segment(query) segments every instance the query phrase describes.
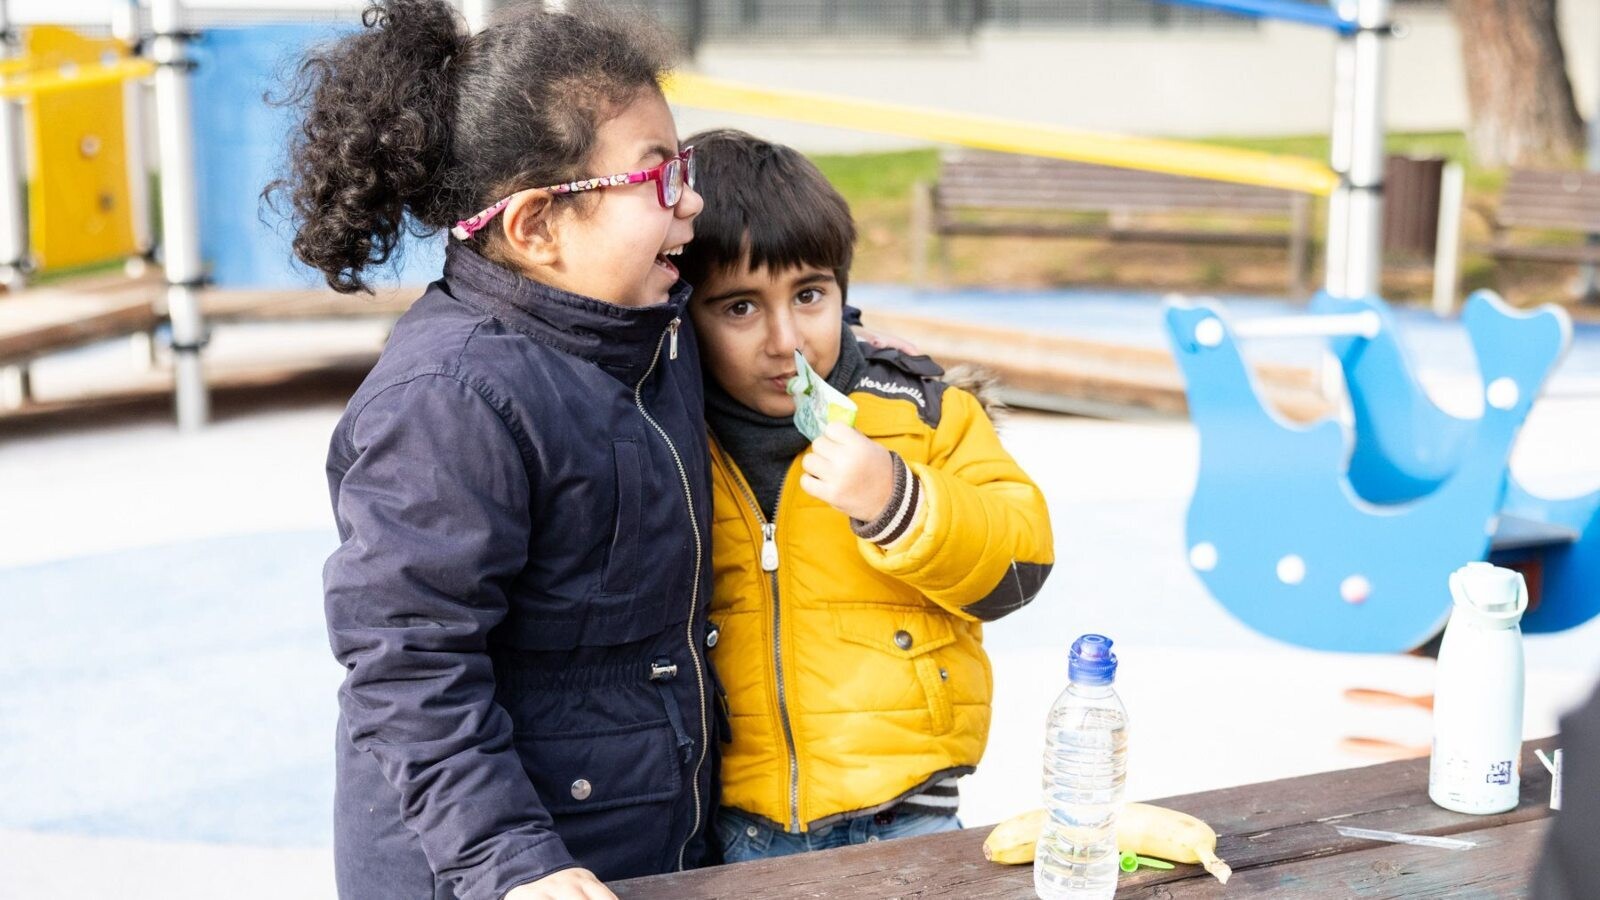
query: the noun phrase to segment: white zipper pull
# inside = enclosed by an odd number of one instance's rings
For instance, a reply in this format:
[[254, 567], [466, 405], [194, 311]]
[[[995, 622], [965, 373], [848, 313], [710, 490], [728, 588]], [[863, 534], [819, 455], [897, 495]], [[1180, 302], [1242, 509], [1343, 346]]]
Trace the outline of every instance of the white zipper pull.
[[775, 540], [776, 523], [767, 523], [762, 526], [763, 538], [761, 553], [761, 566], [763, 571], [768, 572], [777, 571], [779, 564], [778, 550]]
[[674, 360], [678, 358], [678, 337], [681, 320], [681, 317], [673, 319], [669, 326], [669, 359]]

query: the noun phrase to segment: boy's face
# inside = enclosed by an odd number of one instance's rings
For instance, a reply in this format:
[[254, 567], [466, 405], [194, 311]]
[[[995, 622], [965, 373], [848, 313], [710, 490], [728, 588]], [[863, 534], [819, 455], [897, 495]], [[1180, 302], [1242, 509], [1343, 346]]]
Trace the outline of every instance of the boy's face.
[[710, 274], [694, 293], [690, 309], [706, 369], [723, 389], [745, 406], [774, 418], [794, 414], [795, 403], [785, 390], [786, 382], [796, 374], [793, 353], [799, 348], [810, 366], [823, 377], [830, 375], [839, 358], [843, 302], [840, 288], [832, 270], [806, 266], [777, 270], [752, 270], [742, 262]]

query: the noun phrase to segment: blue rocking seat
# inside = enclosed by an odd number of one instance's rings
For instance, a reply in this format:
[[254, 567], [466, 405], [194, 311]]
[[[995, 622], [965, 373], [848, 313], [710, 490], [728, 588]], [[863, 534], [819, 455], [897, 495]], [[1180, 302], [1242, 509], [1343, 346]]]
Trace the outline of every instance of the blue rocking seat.
[[1570, 341], [1570, 327], [1560, 311], [1516, 312], [1485, 291], [1470, 299], [1463, 317], [1485, 384], [1484, 414], [1475, 420], [1451, 416], [1432, 403], [1416, 379], [1383, 301], [1316, 298], [1312, 320], [1326, 322], [1351, 395], [1354, 430], [1330, 419], [1304, 427], [1285, 421], [1262, 403], [1225, 314], [1213, 306], [1176, 302], [1165, 311], [1169, 337], [1187, 385], [1191, 415], [1202, 438], [1199, 476], [1188, 516], [1189, 562], [1214, 596], [1239, 619], [1270, 636], [1307, 647], [1332, 650], [1386, 652], [1411, 650], [1440, 630], [1449, 611], [1448, 574], [1463, 563], [1502, 554], [1537, 554], [1546, 560], [1546, 610], [1543, 627], [1568, 627], [1595, 614], [1594, 601], [1575, 605], [1555, 583], [1600, 564], [1600, 554], [1582, 541], [1600, 497], [1536, 504], [1508, 482], [1508, 461], [1515, 438], [1542, 387]]
[[[1311, 312], [1324, 315], [1373, 310], [1385, 325], [1370, 341], [1344, 336], [1331, 339], [1330, 348], [1339, 360], [1350, 395], [1355, 428], [1355, 445], [1348, 474], [1352, 485], [1362, 496], [1379, 503], [1409, 500], [1433, 490], [1458, 463], [1474, 420], [1455, 417], [1438, 408], [1426, 394], [1398, 340], [1392, 317], [1381, 299], [1340, 300], [1320, 293], [1311, 303]], [[1559, 499], [1534, 495], [1509, 474], [1487, 557], [1490, 561], [1522, 570], [1529, 582], [1532, 603], [1522, 625], [1528, 633], [1554, 632], [1573, 627], [1600, 613], [1600, 599], [1590, 587], [1600, 575], [1600, 528], [1591, 528], [1600, 509], [1600, 492]], [[1519, 346], [1523, 332], [1510, 328], [1498, 338], [1501, 353], [1533, 352], [1533, 348]], [[1500, 301], [1492, 291], [1477, 291], [1469, 300], [1463, 318]], [[1547, 312], [1560, 329], [1561, 356], [1570, 344], [1571, 326], [1564, 312], [1552, 307]]]

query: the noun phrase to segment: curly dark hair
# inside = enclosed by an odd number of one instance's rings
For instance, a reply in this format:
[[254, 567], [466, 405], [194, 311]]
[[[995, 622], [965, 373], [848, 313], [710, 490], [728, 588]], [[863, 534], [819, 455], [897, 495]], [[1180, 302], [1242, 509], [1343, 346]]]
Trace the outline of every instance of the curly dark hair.
[[[431, 234], [517, 190], [583, 178], [599, 126], [647, 90], [656, 90], [670, 66], [671, 42], [652, 26], [588, 4], [570, 4], [561, 12], [546, 12], [535, 2], [507, 11], [477, 34], [469, 35], [446, 0], [375, 0], [363, 13], [364, 30], [311, 51], [300, 64], [285, 103], [299, 107], [304, 118], [290, 146], [287, 177], [268, 186], [263, 195], [270, 201], [287, 194], [295, 233], [292, 250], [303, 263], [322, 272], [329, 286], [342, 293], [371, 290], [363, 271], [388, 261], [404, 231]], [[494, 228], [473, 236], [475, 247], [493, 259], [502, 256]], [[584, 202], [579, 196], [556, 196], [558, 203]]]

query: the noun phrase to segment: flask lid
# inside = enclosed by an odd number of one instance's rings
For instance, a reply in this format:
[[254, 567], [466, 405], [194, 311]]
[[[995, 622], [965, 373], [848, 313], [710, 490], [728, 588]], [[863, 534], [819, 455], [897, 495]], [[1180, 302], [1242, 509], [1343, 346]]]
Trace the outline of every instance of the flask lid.
[[1527, 588], [1521, 573], [1484, 562], [1472, 562], [1458, 569], [1450, 578], [1450, 588], [1456, 602], [1470, 607], [1486, 615], [1498, 618], [1518, 618], [1527, 605]]
[[1113, 682], [1117, 666], [1117, 657], [1111, 650], [1113, 641], [1105, 636], [1091, 633], [1083, 635], [1072, 644], [1069, 656], [1069, 677], [1072, 682], [1087, 685], [1105, 685]]

